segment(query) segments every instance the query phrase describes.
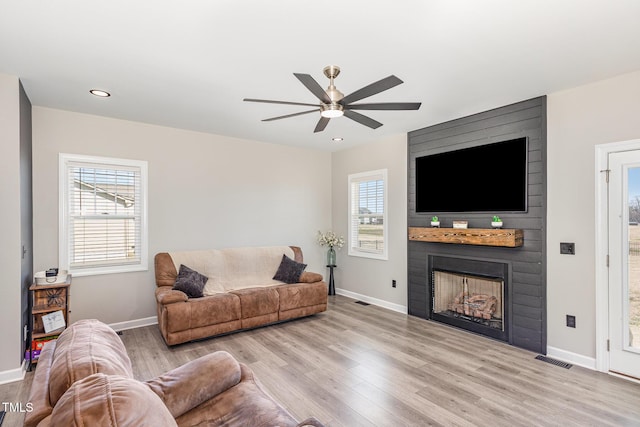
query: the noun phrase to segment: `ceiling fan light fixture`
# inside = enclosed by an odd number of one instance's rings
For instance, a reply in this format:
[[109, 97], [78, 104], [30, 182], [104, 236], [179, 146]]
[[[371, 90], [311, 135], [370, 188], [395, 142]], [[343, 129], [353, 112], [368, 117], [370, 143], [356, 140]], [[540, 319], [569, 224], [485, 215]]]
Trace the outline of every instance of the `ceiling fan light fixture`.
[[323, 104], [321, 107], [321, 116], [327, 118], [335, 118], [343, 116], [344, 112], [343, 111], [343, 106], [339, 104]]
[[315, 104], [274, 100], [245, 98], [243, 101], [316, 107], [316, 109], [264, 119], [262, 121], [272, 121], [312, 113], [319, 111], [321, 116], [314, 129], [314, 133], [323, 132], [331, 119], [343, 116], [372, 129], [376, 129], [384, 124], [353, 110], [416, 110], [420, 108], [421, 102], [389, 102], [367, 103], [356, 103], [361, 100], [392, 88], [404, 82], [396, 76], [392, 75], [365, 86], [346, 96], [335, 87], [334, 80], [340, 73], [340, 68], [336, 66], [328, 66], [323, 69], [325, 75], [330, 81], [329, 87], [325, 90], [310, 74], [293, 73], [296, 78], [319, 100], [321, 104]]

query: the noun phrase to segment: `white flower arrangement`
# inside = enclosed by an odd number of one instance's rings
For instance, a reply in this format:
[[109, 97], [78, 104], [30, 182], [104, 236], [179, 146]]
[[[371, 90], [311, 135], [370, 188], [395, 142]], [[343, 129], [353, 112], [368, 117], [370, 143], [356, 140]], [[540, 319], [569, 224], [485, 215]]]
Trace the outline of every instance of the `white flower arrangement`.
[[333, 231], [329, 231], [325, 233], [318, 231], [317, 238], [318, 243], [322, 246], [326, 246], [340, 248], [344, 246], [345, 241], [344, 237], [336, 235]]

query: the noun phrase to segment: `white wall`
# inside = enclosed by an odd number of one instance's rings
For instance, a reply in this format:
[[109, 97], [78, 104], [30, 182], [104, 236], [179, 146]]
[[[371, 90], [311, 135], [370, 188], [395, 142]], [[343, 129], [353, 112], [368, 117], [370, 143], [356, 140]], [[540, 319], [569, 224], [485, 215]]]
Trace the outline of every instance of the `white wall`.
[[[547, 295], [548, 347], [561, 350], [595, 359], [595, 228], [595, 145], [640, 138], [640, 71], [625, 75], [549, 95], [547, 99], [548, 123], [548, 201], [547, 236], [548, 248]], [[576, 242], [576, 254], [572, 256], [559, 254], [559, 242]], [[565, 327], [565, 314], [576, 315], [576, 329]]]
[[[337, 263], [338, 267], [335, 271], [336, 285], [338, 292], [401, 311], [406, 312], [407, 301], [407, 134], [401, 134], [378, 142], [332, 153], [332, 216], [333, 230], [346, 238], [348, 231], [348, 174], [387, 168], [388, 172], [388, 213], [389, 260], [378, 260], [347, 255], [347, 246], [337, 252]], [[397, 282], [397, 288], [392, 288], [391, 283], [394, 278]]]
[[21, 247], [20, 170], [20, 93], [19, 78], [0, 74], [0, 157], [2, 164], [0, 175], [0, 198], [2, 205], [0, 212], [0, 269], [2, 276], [0, 283], [0, 317], [2, 348], [0, 355], [0, 383], [21, 377], [20, 367], [22, 362], [21, 321]]
[[58, 264], [58, 156], [59, 152], [144, 160], [148, 161], [149, 177], [149, 271], [74, 278], [71, 290], [71, 319], [96, 318], [111, 324], [155, 316], [153, 254], [162, 251], [269, 245], [301, 245], [309, 271], [324, 272], [324, 252], [315, 240], [316, 230], [331, 227], [331, 153], [264, 143], [38, 107], [33, 107], [34, 268], [38, 271]]

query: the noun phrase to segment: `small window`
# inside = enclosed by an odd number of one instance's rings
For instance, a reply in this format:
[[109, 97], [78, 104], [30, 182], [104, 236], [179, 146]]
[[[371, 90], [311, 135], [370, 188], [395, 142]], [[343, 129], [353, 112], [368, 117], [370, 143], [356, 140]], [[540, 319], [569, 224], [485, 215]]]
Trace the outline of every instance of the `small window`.
[[60, 267], [77, 276], [148, 270], [146, 205], [147, 193], [147, 162], [142, 161], [60, 154], [59, 162], [60, 212]]
[[349, 224], [349, 246], [348, 251], [349, 255], [388, 260], [388, 240], [386, 199], [387, 201], [387, 169], [348, 175], [350, 213]]

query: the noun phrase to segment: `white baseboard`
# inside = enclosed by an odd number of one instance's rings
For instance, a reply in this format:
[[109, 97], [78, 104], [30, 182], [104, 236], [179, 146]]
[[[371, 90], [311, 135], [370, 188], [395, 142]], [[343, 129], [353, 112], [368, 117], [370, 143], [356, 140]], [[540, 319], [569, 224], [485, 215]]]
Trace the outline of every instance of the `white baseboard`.
[[26, 363], [24, 360], [20, 368], [4, 371], [0, 371], [0, 384], [4, 384], [23, 380], [25, 375], [26, 369]]
[[393, 303], [383, 300], [371, 297], [346, 290], [338, 288], [336, 288], [336, 294], [342, 295], [378, 306], [394, 311], [402, 313], [407, 315], [408, 311], [407, 306], [402, 305]]
[[553, 347], [547, 346], [547, 356], [556, 359], [576, 365], [584, 367], [592, 370], [596, 370], [596, 359], [575, 353]]
[[151, 317], [115, 323], [109, 324], [110, 327], [116, 331], [120, 331], [142, 327], [157, 324], [157, 316], [151, 316]]

